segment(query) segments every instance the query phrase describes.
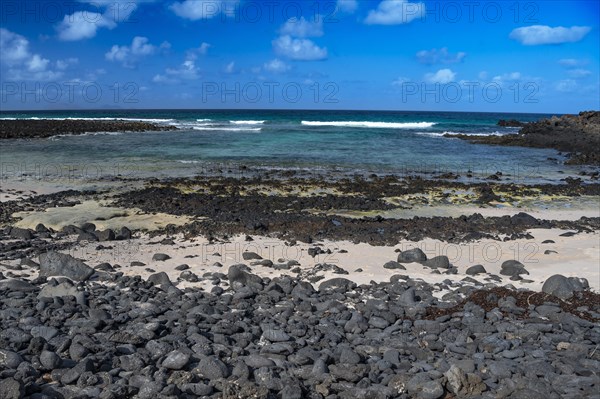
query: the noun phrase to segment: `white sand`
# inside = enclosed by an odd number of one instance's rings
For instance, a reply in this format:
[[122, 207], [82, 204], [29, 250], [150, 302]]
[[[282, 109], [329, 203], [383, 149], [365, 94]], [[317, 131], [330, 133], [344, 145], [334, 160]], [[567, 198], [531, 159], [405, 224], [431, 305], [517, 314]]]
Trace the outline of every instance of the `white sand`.
[[[299, 261], [302, 269], [309, 269], [318, 263], [334, 264], [348, 271], [350, 275], [341, 275], [324, 272], [325, 279], [336, 277], [346, 277], [359, 284], [386, 281], [394, 274], [403, 274], [432, 283], [438, 283], [444, 280], [459, 281], [466, 277], [465, 270], [474, 264], [482, 264], [489, 273], [498, 274], [502, 261], [516, 259], [523, 263], [531, 275], [522, 276], [533, 283], [514, 282], [504, 275], [501, 285], [511, 284], [518, 288], [522, 287], [539, 291], [544, 281], [553, 274], [587, 278], [594, 291], [600, 291], [600, 233], [581, 234], [571, 237], [559, 237], [564, 230], [530, 230], [535, 239], [504, 242], [488, 240], [467, 244], [450, 244], [428, 239], [417, 243], [408, 242], [392, 247], [377, 247], [366, 244], [355, 244], [348, 242], [325, 242], [322, 248], [332, 250], [332, 255], [322, 254], [312, 258], [307, 253], [308, 248], [315, 246], [302, 243], [289, 248], [280, 240], [255, 236], [255, 241], [247, 242], [241, 237], [236, 237], [226, 244], [210, 244], [200, 236], [193, 242], [176, 239], [176, 245], [151, 244], [165, 237], [159, 237], [151, 240], [146, 236], [129, 241], [104, 243], [114, 247], [109, 250], [95, 251], [96, 243], [91, 243], [69, 251], [71, 255], [84, 260], [92, 267], [104, 262], [124, 266], [119, 270], [128, 275], [140, 275], [145, 278], [153, 273], [144, 270], [149, 267], [157, 272], [165, 271], [174, 282], [181, 272], [174, 269], [177, 265], [186, 264], [190, 266], [189, 270], [201, 277], [205, 272], [221, 272], [226, 274], [229, 266], [238, 263], [250, 265], [251, 261], [243, 261], [242, 252], [253, 251], [276, 263], [279, 258]], [[407, 249], [419, 246], [429, 256], [446, 255], [459, 270], [458, 275], [432, 274], [430, 269], [415, 263], [405, 264], [407, 270], [389, 270], [382, 267], [384, 263], [397, 258], [396, 249]], [[253, 272], [261, 276], [275, 277], [284, 274], [294, 275], [289, 269], [280, 271], [260, 266], [251, 266]], [[173, 257], [165, 262], [153, 261], [152, 256], [156, 253], [165, 253]], [[181, 282], [177, 287], [201, 286], [209, 290], [208, 282], [195, 283]], [[133, 261], [143, 261], [147, 266], [137, 267], [128, 266]], [[484, 285], [487, 274], [473, 277]], [[547, 239], [555, 240], [555, 244], [540, 244]], [[558, 254], [543, 254], [547, 250], [556, 250]], [[222, 268], [211, 266], [216, 262], [223, 264]], [[338, 249], [345, 249], [349, 253], [339, 253]], [[364, 272], [355, 272], [360, 267]], [[194, 258], [185, 258], [192, 254]]]

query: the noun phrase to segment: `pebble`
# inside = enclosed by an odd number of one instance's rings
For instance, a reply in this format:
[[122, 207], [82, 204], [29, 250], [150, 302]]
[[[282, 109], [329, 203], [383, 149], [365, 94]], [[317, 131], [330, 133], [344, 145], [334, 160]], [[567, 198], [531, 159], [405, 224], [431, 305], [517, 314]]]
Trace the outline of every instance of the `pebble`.
[[[600, 305], [592, 302], [574, 311], [560, 307], [558, 298], [547, 297], [544, 304], [520, 307], [518, 290], [511, 295], [490, 291], [484, 299], [462, 301], [474, 288], [467, 283], [447, 281], [433, 285], [402, 275], [393, 275], [388, 283], [356, 284], [343, 276], [322, 281], [317, 289], [304, 278], [314, 276], [301, 269], [298, 276], [260, 278], [246, 264], [231, 265], [226, 275], [215, 271], [196, 278], [219, 284], [208, 292], [192, 286], [180, 291], [165, 273], [155, 273], [145, 280], [106, 269], [111, 283], [85, 280], [75, 283], [63, 278], [25, 282], [0, 285], [0, 397], [95, 397], [182, 398], [203, 397], [352, 398], [549, 397], [595, 397], [600, 381], [593, 371], [600, 366], [600, 334], [597, 323], [586, 320], [600, 313]], [[449, 286], [456, 291], [449, 298], [457, 308], [434, 297], [434, 293]], [[319, 264], [311, 271], [339, 273], [340, 266]], [[572, 288], [585, 289], [587, 281], [566, 278]], [[194, 274], [181, 266], [181, 280], [191, 279]], [[447, 260], [433, 258], [429, 263], [445, 265]], [[76, 296], [86, 299], [81, 304]], [[411, 256], [420, 257], [417, 250]]]

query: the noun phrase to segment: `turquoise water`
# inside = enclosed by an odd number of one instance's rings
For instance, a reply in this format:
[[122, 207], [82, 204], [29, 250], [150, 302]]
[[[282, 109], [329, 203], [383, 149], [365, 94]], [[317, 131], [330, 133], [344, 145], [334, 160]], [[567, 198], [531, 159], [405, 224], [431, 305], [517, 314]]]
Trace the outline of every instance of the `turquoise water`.
[[368, 173], [409, 175], [453, 172], [465, 177], [470, 171], [474, 178], [482, 178], [498, 171], [511, 180], [527, 182], [556, 181], [568, 175], [576, 175], [582, 169], [563, 165], [555, 150], [477, 145], [443, 137], [444, 132], [486, 135], [515, 133], [518, 129], [496, 126], [499, 119], [516, 119], [522, 121], [532, 121], [549, 115], [477, 113], [339, 111], [263, 111], [146, 110], [142, 111], [80, 111], [0, 112], [0, 118], [92, 118], [141, 119], [179, 127], [179, 131], [68, 136], [28, 140], [6, 140], [2, 142], [2, 177], [20, 174], [46, 175], [71, 173], [90, 178], [120, 174], [126, 177], [149, 177], [186, 176], [223, 171], [239, 171], [242, 166], [265, 168], [286, 168], [326, 173]]

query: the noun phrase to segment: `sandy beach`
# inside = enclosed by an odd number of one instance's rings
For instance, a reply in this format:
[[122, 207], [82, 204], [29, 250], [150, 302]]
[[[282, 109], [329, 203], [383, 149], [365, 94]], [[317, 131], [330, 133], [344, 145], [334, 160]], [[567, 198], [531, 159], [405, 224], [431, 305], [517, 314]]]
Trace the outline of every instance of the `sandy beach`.
[[600, 399], [600, 4], [599, 0], [462, 2], [409, 0], [257, 1], [233, 0], [80, 0], [68, 2], [2, 1], [0, 31], [0, 399]]
[[[231, 176], [224, 172], [158, 179], [149, 177], [55, 178], [11, 174], [4, 176], [0, 197], [0, 292], [4, 293], [0, 355], [15, 362], [29, 350], [13, 338], [24, 334], [47, 348], [39, 353], [44, 382], [28, 385], [30, 392], [67, 396], [75, 392], [70, 383], [92, 378], [97, 382], [83, 389], [93, 398], [103, 391], [97, 386], [127, 377], [133, 397], [152, 397], [162, 385], [158, 372], [144, 377], [141, 365], [154, 363], [169, 376], [176, 397], [272, 397], [268, 392], [283, 392], [287, 383], [298, 392], [321, 392], [319, 398], [384, 397], [418, 397], [428, 385], [446, 397], [492, 397], [505, 389], [518, 397], [529, 389], [528, 370], [531, 364], [573, 364], [583, 371], [600, 365], [595, 337], [600, 317], [600, 226], [599, 187], [595, 175], [584, 168], [580, 178], [526, 184], [498, 176], [468, 180], [450, 176], [340, 175], [275, 169], [245, 168], [243, 175]], [[568, 396], [575, 390], [591, 393], [597, 388], [597, 374], [579, 371], [570, 384], [564, 384], [564, 373], [542, 387]], [[376, 367], [379, 376], [366, 388], [353, 385], [369, 376], [368, 367]], [[0, 357], [0, 376], [19, 377]], [[35, 309], [36, 318], [29, 321], [16, 306]], [[417, 371], [418, 367], [447, 362], [440, 370]], [[103, 363], [102, 356], [115, 357], [115, 367]]]
[[[269, 199], [298, 197], [312, 202], [317, 208], [299, 211], [316, 217], [334, 220], [334, 227], [343, 225], [338, 219], [359, 223], [377, 216], [391, 221], [408, 219], [434, 222], [435, 218], [454, 220], [466, 217], [499, 220], [526, 220], [524, 227], [509, 223], [509, 227], [492, 235], [470, 233], [468, 240], [425, 237], [419, 240], [398, 236], [395, 241], [369, 243], [369, 232], [353, 233], [353, 228], [333, 240], [326, 237], [313, 242], [284, 238], [277, 231], [254, 234], [244, 226], [230, 237], [209, 237], [204, 234], [190, 234], [189, 226], [210, 222], [211, 217], [198, 215], [193, 210], [173, 213], [167, 206], [162, 213], [145, 202], [139, 207], [127, 207], [120, 198], [129, 198], [134, 192], [142, 193], [150, 187], [160, 190], [176, 187], [190, 196], [220, 182], [219, 178], [158, 183], [79, 182], [52, 190], [50, 184], [40, 185], [34, 195], [32, 182], [8, 182], [3, 189], [7, 196], [20, 191], [20, 200], [26, 202], [31, 196], [44, 194], [51, 196], [65, 188], [76, 189], [69, 205], [23, 210], [12, 213], [16, 228], [34, 231], [39, 224], [54, 231], [75, 231], [92, 222], [96, 231], [119, 231], [123, 226], [135, 232], [130, 240], [112, 242], [108, 249], [98, 249], [97, 237], [83, 237], [63, 236], [59, 241], [73, 244], [65, 251], [93, 267], [101, 263], [117, 264], [124, 275], [148, 278], [151, 274], [164, 272], [179, 288], [198, 287], [209, 291], [212, 280], [203, 278], [206, 273], [225, 273], [230, 266], [245, 262], [243, 252], [252, 252], [275, 264], [298, 261], [295, 276], [305, 274], [324, 264], [338, 266], [348, 279], [358, 284], [387, 282], [394, 274], [402, 274], [435, 285], [439, 299], [464, 285], [484, 287], [509, 285], [514, 288], [541, 291], [544, 281], [556, 274], [587, 279], [592, 290], [600, 290], [599, 270], [600, 258], [598, 230], [583, 220], [596, 219], [600, 216], [596, 197], [592, 195], [579, 196], [573, 206], [566, 207], [561, 204], [571, 198], [566, 192], [555, 195], [549, 193], [533, 198], [515, 191], [510, 203], [499, 205], [494, 200], [487, 204], [476, 204], [478, 188], [470, 189], [473, 193], [471, 197], [460, 194], [466, 191], [442, 187], [438, 191], [457, 192], [455, 204], [450, 206], [447, 195], [441, 202], [430, 191], [428, 203], [424, 204], [422, 198], [414, 206], [388, 209], [361, 211], [346, 209], [321, 211], [313, 200], [334, 194], [342, 201], [354, 198], [358, 192], [349, 192], [343, 184], [326, 189], [322, 182], [276, 181], [244, 182], [245, 198], [257, 192]], [[413, 248], [420, 248], [427, 258], [447, 257], [449, 265], [441, 268], [428, 266], [418, 262], [401, 262], [402, 269], [390, 269], [382, 267], [388, 262], [398, 260], [398, 254]], [[290, 274], [290, 268], [278, 268], [255, 261], [251, 268], [257, 276], [272, 278]], [[503, 262], [515, 260], [526, 266], [527, 274], [514, 281], [501, 274]], [[414, 188], [409, 195], [385, 199], [380, 206], [399, 203], [405, 205], [418, 196]], [[184, 264], [190, 266], [185, 270], [199, 276], [199, 281], [190, 282], [180, 278], [181, 271], [175, 268]], [[323, 270], [311, 282], [316, 289], [320, 282], [335, 277], [333, 270]], [[466, 274], [467, 268], [481, 264], [487, 273], [474, 275]], [[155, 253], [168, 254], [169, 260], [157, 261], [152, 259]], [[103, 194], [81, 194], [91, 187], [99, 188]], [[375, 189], [378, 185], [365, 181], [363, 190]], [[18, 256], [7, 265], [17, 266], [21, 262]], [[159, 200], [160, 195], [149, 195], [148, 200]], [[141, 262], [145, 266], [131, 266], [131, 262]], [[249, 216], [260, 211], [248, 209]], [[346, 207], [352, 203], [342, 203], [337, 206]], [[295, 236], [302, 236], [303, 227]], [[10, 272], [5, 266], [0, 272]], [[558, 223], [538, 221], [563, 221]], [[490, 223], [491, 233], [495, 223]]]

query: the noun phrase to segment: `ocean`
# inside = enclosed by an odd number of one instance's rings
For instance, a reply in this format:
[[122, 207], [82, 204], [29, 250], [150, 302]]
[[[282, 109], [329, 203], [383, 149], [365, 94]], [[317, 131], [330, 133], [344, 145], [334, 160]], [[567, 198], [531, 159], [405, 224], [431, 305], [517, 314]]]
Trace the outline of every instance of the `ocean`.
[[532, 114], [427, 112], [264, 110], [88, 110], [84, 111], [2, 112], [0, 118], [52, 118], [141, 120], [177, 126], [177, 131], [133, 133], [96, 133], [77, 136], [56, 136], [48, 139], [4, 140], [1, 149], [2, 177], [19, 175], [46, 178], [71, 174], [75, 177], [91, 178], [118, 176], [130, 178], [194, 176], [200, 174], [239, 174], [252, 169], [290, 169], [300, 172], [319, 172], [324, 175], [387, 174], [430, 177], [450, 173], [460, 175], [459, 179], [482, 180], [499, 171], [504, 179], [523, 183], [558, 182], [564, 177], [578, 174], [582, 168], [563, 165], [564, 160], [555, 150], [471, 144], [462, 140], [443, 137], [444, 133], [460, 133], [476, 135], [501, 135], [515, 133], [519, 129], [496, 126], [499, 119], [514, 119], [525, 122], [537, 120], [551, 115]]

